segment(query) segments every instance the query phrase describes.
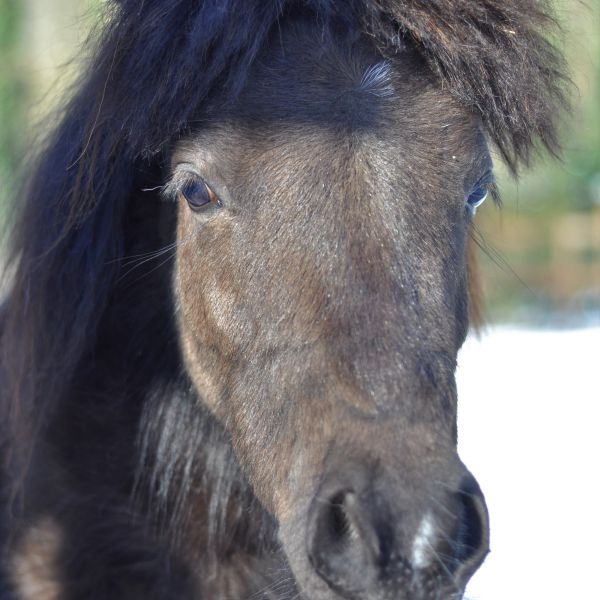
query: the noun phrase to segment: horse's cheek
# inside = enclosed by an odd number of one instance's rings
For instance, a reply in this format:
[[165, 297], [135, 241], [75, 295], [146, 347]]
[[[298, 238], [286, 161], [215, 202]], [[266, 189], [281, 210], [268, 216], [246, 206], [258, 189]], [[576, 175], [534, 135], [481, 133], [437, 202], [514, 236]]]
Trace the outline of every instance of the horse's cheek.
[[173, 284], [174, 288], [175, 301], [177, 308], [177, 321], [180, 334], [179, 339], [186, 369], [202, 399], [209, 407], [214, 404], [218, 395], [218, 390], [210, 382], [215, 380], [209, 375], [218, 363], [218, 356], [211, 357], [211, 353], [205, 350], [207, 330], [203, 326], [203, 304], [201, 300], [202, 292], [196, 277], [193, 256], [193, 249], [186, 244], [181, 244], [178, 250]]
[[236, 320], [235, 308], [238, 304], [235, 288], [223, 284], [228, 280], [219, 276], [224, 265], [222, 256], [217, 260], [219, 253], [206, 240], [218, 239], [220, 248], [227, 237], [226, 232], [215, 232], [209, 227], [200, 231], [189, 215], [180, 215], [179, 245], [173, 282], [180, 341], [185, 367], [203, 403], [219, 418], [223, 417], [221, 413], [226, 407], [222, 406], [227, 384], [231, 379], [231, 369], [241, 341], [233, 334], [241, 328], [232, 328], [230, 324]]

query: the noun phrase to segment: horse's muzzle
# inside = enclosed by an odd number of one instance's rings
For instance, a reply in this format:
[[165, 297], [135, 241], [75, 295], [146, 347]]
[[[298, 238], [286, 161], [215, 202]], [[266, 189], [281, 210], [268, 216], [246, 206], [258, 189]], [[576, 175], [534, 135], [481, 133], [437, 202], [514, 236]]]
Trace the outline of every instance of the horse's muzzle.
[[328, 471], [309, 510], [307, 545], [308, 559], [313, 568], [332, 590], [344, 598], [404, 598], [410, 600], [460, 598], [468, 580], [488, 553], [488, 517], [483, 496], [475, 479], [461, 464], [448, 469], [452, 474], [444, 479], [439, 470], [434, 477], [418, 482], [387, 477], [382, 469], [371, 465], [346, 463], [338, 469]]

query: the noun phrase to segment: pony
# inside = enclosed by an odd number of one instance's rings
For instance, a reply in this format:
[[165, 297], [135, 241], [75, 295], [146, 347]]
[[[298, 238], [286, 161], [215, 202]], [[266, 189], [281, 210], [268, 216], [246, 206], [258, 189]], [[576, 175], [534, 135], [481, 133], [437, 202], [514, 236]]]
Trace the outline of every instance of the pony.
[[16, 200], [8, 265], [11, 275], [0, 318], [2, 445], [2, 599], [294, 599], [458, 599], [490, 548], [485, 496], [457, 454], [455, 369], [457, 353], [480, 309], [477, 275], [471, 255], [473, 213], [488, 194], [497, 197], [490, 153], [493, 148], [515, 174], [543, 148], [557, 154], [557, 116], [567, 107], [566, 72], [550, 7], [541, 0], [111, 0], [81, 79], [28, 173], [26, 187]]

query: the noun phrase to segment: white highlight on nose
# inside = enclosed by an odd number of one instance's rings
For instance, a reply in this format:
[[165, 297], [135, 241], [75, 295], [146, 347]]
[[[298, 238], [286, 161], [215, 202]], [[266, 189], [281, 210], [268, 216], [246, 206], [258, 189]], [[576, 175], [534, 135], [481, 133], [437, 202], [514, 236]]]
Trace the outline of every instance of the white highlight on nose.
[[428, 563], [429, 555], [433, 546], [434, 530], [434, 522], [431, 513], [427, 513], [421, 522], [414, 540], [412, 551], [412, 564], [413, 568], [424, 568]]

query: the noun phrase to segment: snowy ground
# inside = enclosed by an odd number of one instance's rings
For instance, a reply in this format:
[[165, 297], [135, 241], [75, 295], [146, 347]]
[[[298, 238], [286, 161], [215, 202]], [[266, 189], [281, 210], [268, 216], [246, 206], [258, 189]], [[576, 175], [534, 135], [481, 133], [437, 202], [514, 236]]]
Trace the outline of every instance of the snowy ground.
[[491, 515], [491, 553], [467, 589], [467, 598], [474, 600], [541, 600], [600, 599], [600, 328], [554, 331], [495, 328], [479, 339], [469, 339], [459, 356], [458, 384], [459, 394], [459, 449], [463, 460], [476, 476], [485, 494]]

